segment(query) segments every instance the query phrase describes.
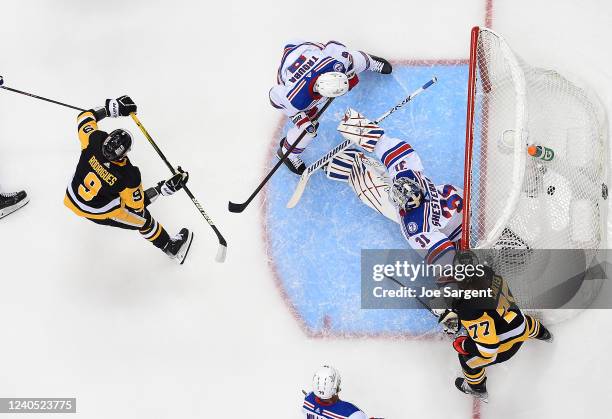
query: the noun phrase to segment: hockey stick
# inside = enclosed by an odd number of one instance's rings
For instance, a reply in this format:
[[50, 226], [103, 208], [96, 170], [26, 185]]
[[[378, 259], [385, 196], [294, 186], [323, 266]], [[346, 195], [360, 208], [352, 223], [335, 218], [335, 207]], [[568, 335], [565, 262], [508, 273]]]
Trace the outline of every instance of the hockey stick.
[[[415, 298], [433, 315], [437, 317], [438, 317], [433, 311], [426, 303], [423, 299], [418, 296], [415, 295]], [[400, 281], [395, 278], [391, 276], [389, 276], [383, 273], [383, 276], [397, 284], [402, 288], [406, 288], [406, 286], [400, 282]]]
[[[238, 204], [230, 201], [228, 204], [228, 209], [230, 212], [239, 213], [243, 212], [244, 210], [278, 169], [282, 165], [289, 155], [298, 145], [306, 134], [306, 131], [303, 131], [296, 140], [289, 148], [270, 171], [268, 174], [245, 202]], [[334, 98], [329, 98], [313, 119], [317, 120], [329, 106], [333, 102]]]
[[[183, 188], [196, 207], [211, 227], [217, 236], [219, 241], [219, 247], [216, 258], [215, 258], [217, 262], [224, 262], [225, 260], [227, 249], [227, 242], [221, 234], [210, 217], [206, 213], [201, 205], [185, 185]], [[4, 80], [2, 76], [0, 76], [0, 88], [13, 92], [25, 95], [37, 99], [60, 105], [69, 108], [80, 111], [85, 111], [85, 109], [40, 96], [8, 87], [3, 85]], [[149, 142], [174, 175], [176, 173], [175, 169], [168, 161], [162, 152], [143, 126], [134, 113], [130, 114], [130, 115]]]
[[24, 95], [37, 99], [45, 101], [63, 106], [69, 108], [80, 111], [84, 111], [84, 109], [71, 105], [61, 102], [43, 97], [30, 93], [19, 90], [12, 88], [3, 85], [4, 81], [2, 76], [0, 76], [0, 88], [5, 90]]
[[[329, 152], [307, 168], [301, 176], [299, 181], [293, 194], [286, 206], [288, 208], [292, 208], [296, 206], [304, 192], [309, 179], [315, 171], [326, 164], [337, 154], [348, 148], [351, 144], [351, 140], [345, 140]], [[437, 77], [434, 77], [426, 83], [388, 111], [386, 112], [373, 122], [377, 124], [383, 120], [412, 100], [412, 99], [437, 82]]]
[[[225, 261], [227, 250], [227, 242], [218, 229], [211, 218], [207, 214], [204, 209], [186, 185], [184, 185], [183, 189], [217, 236], [219, 243], [219, 248], [215, 260], [221, 263]], [[177, 173], [174, 167], [170, 163], [137, 117], [135, 113], [131, 113], [130, 116], [142, 132], [145, 137], [149, 142], [157, 153], [161, 158], [172, 173], [173, 175]]]
[[[436, 314], [433, 310], [423, 299], [416, 295], [415, 296], [416, 300], [426, 309], [437, 319], [441, 318], [440, 317], [440, 316]], [[397, 284], [402, 288], [406, 288], [406, 286], [400, 282], [400, 281], [395, 278], [391, 276], [389, 276], [383, 273], [383, 276]], [[455, 338], [450, 333], [445, 330], [444, 333], [448, 338], [453, 339]], [[458, 332], [454, 332], [455, 336]], [[461, 327], [459, 327], [460, 331]], [[460, 323], [459, 326], [461, 326]]]

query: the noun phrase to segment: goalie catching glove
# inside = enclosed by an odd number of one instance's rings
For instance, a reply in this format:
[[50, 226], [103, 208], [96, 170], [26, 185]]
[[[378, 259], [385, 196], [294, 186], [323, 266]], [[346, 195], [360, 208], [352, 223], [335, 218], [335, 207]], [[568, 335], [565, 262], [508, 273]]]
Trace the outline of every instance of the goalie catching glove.
[[169, 196], [182, 189], [187, 182], [189, 178], [189, 174], [181, 169], [181, 167], [177, 167], [177, 173], [172, 176], [172, 177], [165, 181], [160, 181], [156, 187], [149, 188], [145, 192], [146, 201], [146, 205], [147, 205], [155, 201], [159, 195]]
[[373, 152], [378, 141], [384, 134], [384, 130], [376, 124], [370, 121], [363, 115], [353, 109], [349, 108], [346, 112], [341, 122], [336, 129], [342, 134], [342, 136], [346, 139], [361, 147], [366, 151]]

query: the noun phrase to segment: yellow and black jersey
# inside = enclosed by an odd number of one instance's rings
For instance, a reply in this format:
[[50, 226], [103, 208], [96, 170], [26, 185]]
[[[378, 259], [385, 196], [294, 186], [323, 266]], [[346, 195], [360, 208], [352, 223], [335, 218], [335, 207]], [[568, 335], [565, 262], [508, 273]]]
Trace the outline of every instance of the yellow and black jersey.
[[114, 213], [124, 207], [139, 211], [144, 209], [144, 196], [139, 169], [131, 164], [127, 157], [117, 162], [110, 162], [102, 156], [102, 144], [108, 134], [103, 131], [98, 130], [97, 121], [104, 116], [96, 116], [97, 112], [90, 110], [82, 113], [77, 117], [78, 129], [78, 135], [81, 145], [81, 154], [73, 177], [67, 188], [64, 201], [65, 205], [78, 215], [88, 218], [97, 219], [103, 219], [113, 217]]
[[493, 362], [498, 354], [509, 350], [515, 343], [525, 341], [528, 337], [526, 319], [516, 303], [506, 282], [502, 277], [495, 274], [489, 268], [485, 267], [486, 273], [484, 287], [491, 289], [491, 297], [483, 297], [467, 299], [455, 300], [453, 306], [463, 326], [466, 330], [470, 339], [467, 340], [465, 349], [470, 353], [482, 357], [485, 362]]

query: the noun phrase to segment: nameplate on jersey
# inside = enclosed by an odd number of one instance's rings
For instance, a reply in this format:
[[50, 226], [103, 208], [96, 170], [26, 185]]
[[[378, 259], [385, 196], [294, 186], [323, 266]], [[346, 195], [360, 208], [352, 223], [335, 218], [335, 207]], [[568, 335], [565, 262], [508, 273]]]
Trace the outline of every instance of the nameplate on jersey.
[[289, 80], [289, 82], [294, 83], [298, 81], [313, 68], [316, 63], [319, 59], [318, 57], [314, 56], [307, 60], [305, 56], [301, 55], [295, 62], [288, 67], [288, 69], [293, 75]]

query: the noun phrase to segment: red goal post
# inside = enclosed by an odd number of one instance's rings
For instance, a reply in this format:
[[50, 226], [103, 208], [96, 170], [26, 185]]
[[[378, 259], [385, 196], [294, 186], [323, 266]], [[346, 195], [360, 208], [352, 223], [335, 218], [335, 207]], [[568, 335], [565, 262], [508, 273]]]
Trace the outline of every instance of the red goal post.
[[[518, 202], [520, 187], [523, 180], [527, 146], [525, 139], [526, 119], [525, 76], [515, 56], [501, 36], [487, 28], [473, 27], [471, 34], [470, 60], [469, 67], [464, 180], [464, 217], [461, 243], [463, 248], [492, 248], [501, 235]], [[499, 138], [503, 141], [503, 148], [490, 143]], [[506, 184], [498, 184], [500, 180], [505, 180]]]

